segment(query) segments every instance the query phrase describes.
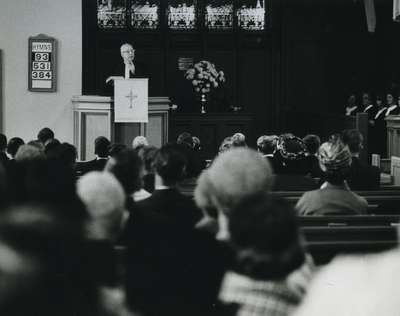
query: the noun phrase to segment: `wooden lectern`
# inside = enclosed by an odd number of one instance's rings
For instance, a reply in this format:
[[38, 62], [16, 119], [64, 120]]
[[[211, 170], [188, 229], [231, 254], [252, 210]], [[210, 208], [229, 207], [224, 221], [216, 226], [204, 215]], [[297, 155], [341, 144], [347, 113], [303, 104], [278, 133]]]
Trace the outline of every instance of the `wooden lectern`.
[[388, 156], [389, 158], [393, 156], [400, 157], [400, 116], [391, 116], [391, 115], [386, 118], [385, 117], [387, 129], [387, 142]]
[[159, 147], [168, 142], [169, 118], [169, 109], [170, 99], [167, 97], [148, 97], [149, 120], [148, 123], [114, 123], [114, 100], [112, 97], [100, 96], [74, 96], [72, 99], [74, 115], [74, 145], [77, 147], [79, 160], [88, 160], [94, 158], [94, 141], [97, 136], [104, 136], [110, 139], [112, 142], [126, 144], [130, 149], [133, 138], [139, 135], [145, 136], [148, 140], [150, 144]]

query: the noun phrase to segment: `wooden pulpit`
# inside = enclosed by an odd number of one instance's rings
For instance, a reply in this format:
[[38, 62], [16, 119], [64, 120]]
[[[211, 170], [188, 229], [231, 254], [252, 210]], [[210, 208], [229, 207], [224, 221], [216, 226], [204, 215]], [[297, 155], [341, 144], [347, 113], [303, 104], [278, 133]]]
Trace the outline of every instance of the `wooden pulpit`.
[[386, 119], [385, 117], [387, 129], [387, 141], [388, 157], [397, 156], [395, 157], [400, 157], [400, 116], [388, 116]]
[[168, 142], [169, 120], [169, 109], [170, 99], [167, 97], [148, 97], [148, 123], [114, 123], [114, 98], [103, 96], [74, 96], [72, 99], [74, 115], [74, 124], [73, 128], [74, 134], [74, 144], [77, 148], [78, 154], [78, 160], [88, 160], [94, 158], [94, 141], [97, 136], [105, 136], [113, 142], [125, 144], [129, 148], [131, 148], [133, 138], [139, 135], [145, 136], [151, 145], [159, 147]]

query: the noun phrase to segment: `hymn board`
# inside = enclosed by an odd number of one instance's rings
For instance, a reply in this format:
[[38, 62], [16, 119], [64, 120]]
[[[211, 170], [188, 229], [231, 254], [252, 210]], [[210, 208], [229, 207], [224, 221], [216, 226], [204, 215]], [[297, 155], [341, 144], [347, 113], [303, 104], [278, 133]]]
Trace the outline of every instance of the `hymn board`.
[[28, 68], [29, 66], [28, 75], [28, 87], [29, 91], [38, 92], [52, 92], [56, 91], [56, 40], [43, 34], [38, 35], [29, 39]]

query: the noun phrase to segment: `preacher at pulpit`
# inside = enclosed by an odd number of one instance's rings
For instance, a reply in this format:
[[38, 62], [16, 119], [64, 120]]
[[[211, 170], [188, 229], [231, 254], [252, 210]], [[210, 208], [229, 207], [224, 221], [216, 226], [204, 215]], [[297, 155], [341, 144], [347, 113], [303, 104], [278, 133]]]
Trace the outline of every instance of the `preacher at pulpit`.
[[106, 81], [106, 86], [105, 90], [107, 95], [113, 95], [113, 81], [116, 79], [144, 78], [148, 77], [144, 72], [144, 68], [140, 64], [138, 68], [136, 61], [134, 63], [135, 55], [135, 50], [132, 45], [128, 43], [124, 43], [120, 48], [120, 52], [123, 62], [119, 62], [115, 65], [114, 69], [109, 72]]

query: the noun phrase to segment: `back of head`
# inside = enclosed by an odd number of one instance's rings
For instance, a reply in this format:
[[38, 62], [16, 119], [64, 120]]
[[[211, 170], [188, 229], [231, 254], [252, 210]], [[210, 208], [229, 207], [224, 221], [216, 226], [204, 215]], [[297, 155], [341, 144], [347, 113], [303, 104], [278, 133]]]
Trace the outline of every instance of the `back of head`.
[[325, 172], [326, 178], [327, 181], [333, 184], [342, 184], [346, 177], [350, 168], [351, 162], [351, 154], [348, 148], [340, 139], [335, 140], [337, 141], [326, 142], [321, 145], [319, 149], [318, 156], [322, 170]]
[[200, 175], [195, 192], [195, 199], [198, 206], [204, 210], [210, 209], [219, 210], [227, 213], [243, 199], [257, 192], [266, 192], [270, 191], [273, 185], [274, 175], [271, 167], [268, 161], [257, 152], [251, 149], [245, 148], [232, 148], [218, 156], [213, 162], [211, 166]]
[[[79, 300], [84, 299], [88, 304], [90, 300], [89, 296], [82, 297], [82, 293], [86, 293], [89, 288], [94, 288], [82, 263], [83, 252], [82, 226], [66, 218], [60, 217], [59, 212], [51, 208], [41, 206], [25, 205], [5, 210], [0, 214], [0, 247], [1, 257], [8, 260], [1, 260], [0, 267], [2, 274], [2, 285], [0, 289], [0, 314], [5, 315], [23, 315], [30, 314], [47, 316], [54, 315], [71, 315], [75, 309], [81, 308]], [[7, 262], [12, 265], [6, 266]]]
[[341, 137], [344, 144], [348, 146], [349, 149], [352, 154], [356, 154], [359, 153], [362, 148], [363, 138], [362, 134], [357, 130], [355, 129], [348, 129], [343, 131]]
[[21, 145], [16, 153], [15, 158], [16, 161], [20, 161], [21, 162], [26, 161], [30, 161], [39, 159], [43, 159], [45, 158], [44, 151], [39, 149], [40, 148], [27, 144], [23, 145]]
[[133, 139], [132, 144], [132, 148], [136, 150], [138, 150], [143, 147], [148, 146], [149, 144], [147, 140], [144, 136], [137, 136]]
[[276, 148], [278, 137], [279, 136], [273, 135], [269, 136], [265, 135], [261, 136], [257, 139], [257, 147], [259, 151], [263, 154], [267, 155], [268, 154], [273, 154]]
[[187, 132], [184, 132], [180, 134], [177, 139], [177, 144], [183, 145], [187, 145], [188, 147], [193, 148], [194, 146], [193, 139], [191, 134]]
[[7, 139], [6, 135], [5, 135], [1, 133], [0, 134], [0, 151], [5, 151], [7, 147]]
[[232, 147], [233, 147], [233, 142], [232, 137], [226, 137], [222, 142], [219, 148], [219, 149], [218, 153], [220, 154], [228, 150]]
[[140, 189], [142, 185], [142, 180], [141, 180], [143, 169], [143, 163], [138, 154], [135, 150], [131, 149], [126, 149], [116, 154], [112, 159], [106, 166], [106, 170], [112, 173], [120, 183], [124, 190], [126, 195], [130, 195], [134, 192]]
[[245, 147], [247, 146], [246, 142], [246, 138], [244, 134], [240, 133], [235, 133], [232, 137], [232, 143], [233, 147]]
[[232, 242], [236, 250], [239, 269], [245, 274], [257, 279], [281, 279], [287, 276], [291, 272], [301, 266], [305, 259], [304, 251], [300, 243], [299, 231], [296, 217], [294, 209], [287, 201], [275, 198], [265, 193], [261, 193], [252, 195], [242, 200], [232, 211], [229, 217], [229, 229]]
[[54, 133], [50, 128], [46, 127], [42, 129], [38, 132], [37, 138], [41, 143], [45, 145], [47, 141], [53, 139], [54, 137]]
[[303, 141], [306, 147], [307, 151], [310, 155], [315, 155], [318, 151], [319, 147], [321, 143], [320, 137], [316, 135], [310, 134], [308, 135], [306, 135], [303, 139]]
[[187, 163], [187, 161], [184, 153], [180, 147], [180, 145], [172, 144], [166, 144], [160, 148], [156, 154], [154, 161], [154, 169], [157, 175], [161, 177], [165, 185], [169, 186], [172, 185], [176, 185], [180, 181], [184, 179], [185, 175], [185, 170]]
[[47, 157], [51, 157], [54, 156], [57, 152], [59, 148], [58, 148], [61, 144], [59, 140], [57, 139], [52, 139], [48, 140], [45, 146], [44, 152], [45, 150], [45, 154]]
[[157, 154], [158, 149], [154, 146], [147, 146], [142, 148], [141, 148], [138, 153], [139, 156], [142, 160], [144, 164], [145, 172], [149, 174], [154, 173], [154, 161]]
[[127, 149], [127, 146], [123, 144], [117, 143], [113, 144], [109, 147], [109, 155], [110, 157], [114, 157], [119, 153], [124, 150]]
[[107, 138], [103, 136], [100, 136], [95, 139], [95, 154], [100, 157], [103, 158], [104, 158], [108, 157], [110, 142]]
[[122, 219], [124, 210], [125, 198], [125, 194], [121, 185], [115, 177], [111, 173], [94, 171], [86, 174], [79, 179], [77, 183], [77, 194], [84, 203], [89, 214], [88, 225], [88, 237], [91, 239], [105, 239], [114, 240], [120, 232]]
[[278, 163], [277, 171], [281, 173], [290, 174], [306, 174], [308, 171], [307, 167], [307, 163], [305, 159], [307, 150], [305, 145], [303, 141], [299, 138], [291, 134], [284, 134], [279, 137], [277, 144], [277, 149], [274, 155], [275, 159]]
[[10, 139], [7, 146], [7, 152], [14, 158], [20, 146], [24, 144], [24, 140], [18, 137], [14, 137]]

